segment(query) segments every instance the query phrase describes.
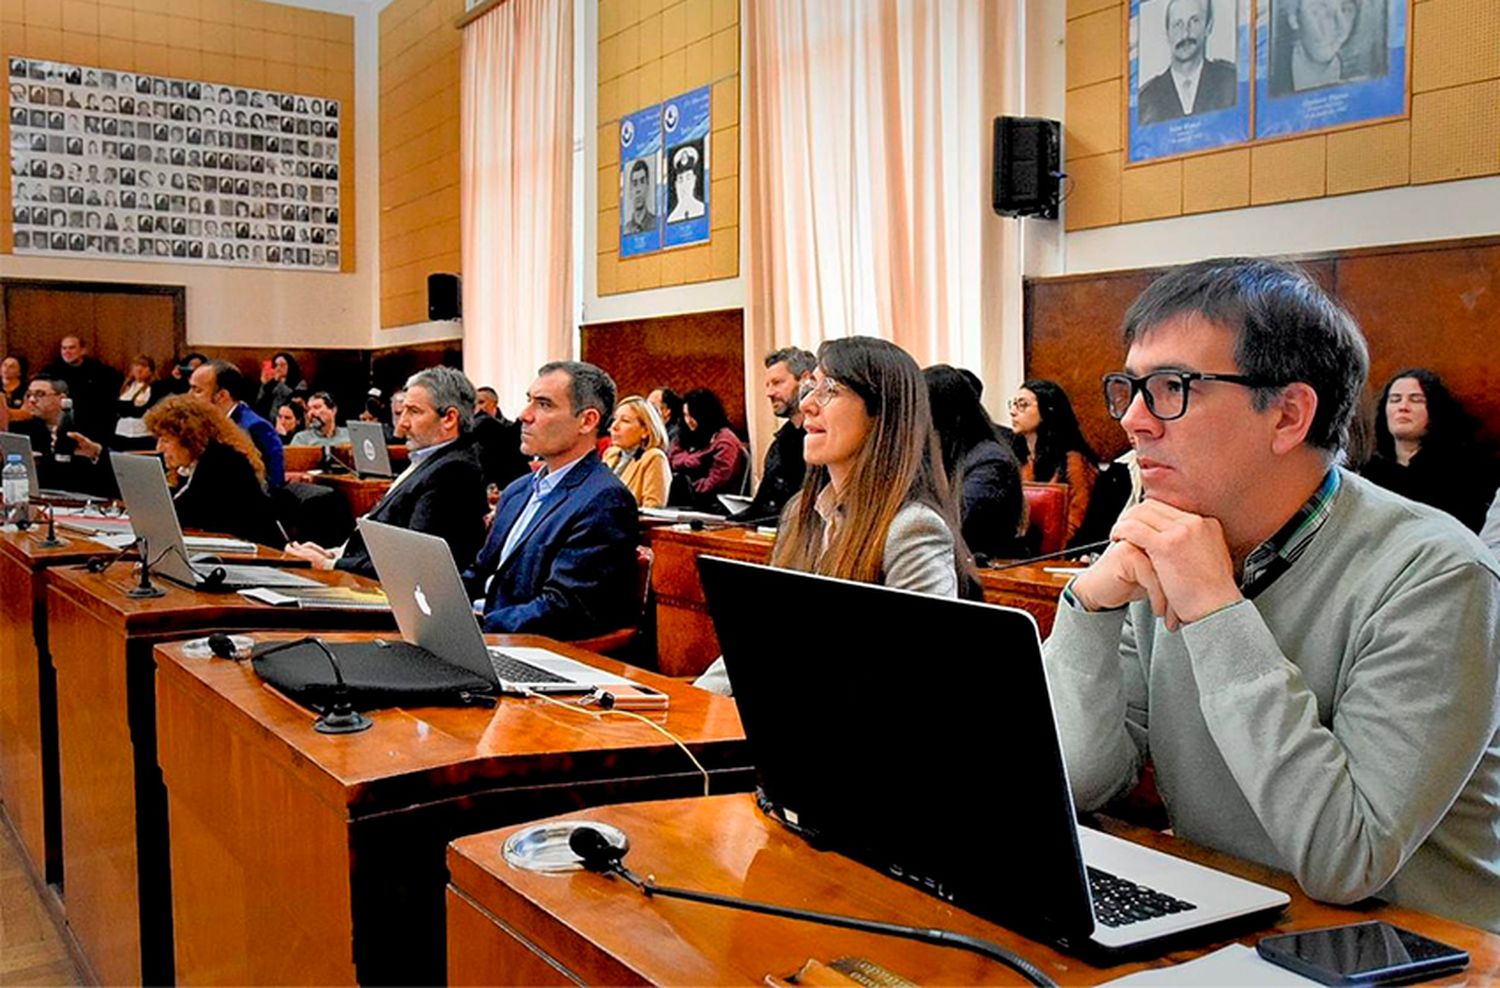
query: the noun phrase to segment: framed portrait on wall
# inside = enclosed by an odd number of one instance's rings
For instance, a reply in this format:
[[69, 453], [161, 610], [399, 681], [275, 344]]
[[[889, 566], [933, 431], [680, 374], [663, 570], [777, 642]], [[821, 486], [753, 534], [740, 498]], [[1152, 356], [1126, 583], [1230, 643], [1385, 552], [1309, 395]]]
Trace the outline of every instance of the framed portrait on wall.
[[1128, 31], [1128, 77], [1127, 81], [1128, 163], [1135, 164], [1249, 141], [1251, 133], [1251, 85], [1250, 0], [1130, 0]]
[[662, 147], [661, 108], [658, 104], [635, 112], [622, 120], [620, 126], [620, 239], [619, 256], [624, 259], [661, 250], [661, 153]]
[[711, 90], [706, 86], [669, 100], [663, 104], [662, 122], [665, 145], [665, 160], [668, 172], [665, 183], [667, 216], [664, 231], [664, 244], [667, 248], [706, 242], [710, 239], [709, 152], [711, 121]]
[[1407, 106], [1408, 0], [1257, 0], [1257, 138], [1279, 137], [1403, 115]]

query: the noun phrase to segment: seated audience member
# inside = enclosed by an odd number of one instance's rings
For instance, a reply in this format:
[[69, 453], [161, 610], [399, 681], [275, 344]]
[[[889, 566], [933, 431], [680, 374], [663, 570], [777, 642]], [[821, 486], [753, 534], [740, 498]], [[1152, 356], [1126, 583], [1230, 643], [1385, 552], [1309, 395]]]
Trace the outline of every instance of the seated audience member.
[[164, 459], [179, 521], [183, 528], [226, 534], [279, 549], [284, 543], [265, 484], [266, 479], [260, 455], [251, 440], [220, 411], [194, 396], [177, 395], [166, 398], [147, 413], [144, 421]]
[[281, 488], [286, 483], [283, 445], [271, 424], [259, 416], [243, 399], [249, 388], [244, 376], [235, 365], [223, 360], [213, 360], [198, 367], [190, 377], [190, 395], [217, 410], [248, 436], [260, 455], [263, 466], [262, 475], [269, 489]]
[[[824, 341], [819, 350], [812, 392], [803, 399], [807, 473], [800, 491], [787, 503], [770, 561], [773, 566], [953, 598], [976, 579], [958, 531], [958, 512], [943, 475], [923, 376], [912, 357], [892, 343], [865, 336]], [[721, 657], [694, 684], [728, 696], [730, 687]]]
[[[421, 371], [408, 378], [402, 420], [411, 462], [366, 516], [372, 520], [441, 537], [448, 543], [458, 566], [465, 566], [473, 559], [484, 539], [484, 517], [488, 508], [478, 461], [473, 449], [472, 428], [473, 388], [467, 377], [454, 368], [438, 366]], [[377, 575], [360, 532], [356, 529], [344, 545], [330, 549], [308, 542], [292, 543], [286, 550], [325, 570], [335, 568], [371, 577]]]
[[0, 363], [0, 392], [3, 392], [3, 403], [9, 411], [13, 423], [23, 421], [29, 417], [25, 410], [27, 383], [25, 359], [16, 355], [7, 355]]
[[648, 400], [657, 411], [667, 432], [669, 451], [678, 441], [683, 423], [682, 417], [683, 399], [676, 391], [669, 387], [662, 386], [653, 390], [647, 395]]
[[739, 494], [747, 463], [747, 454], [744, 446], [730, 427], [720, 399], [712, 390], [701, 388], [689, 392], [683, 399], [683, 428], [669, 454], [669, 462], [674, 475], [674, 485], [680, 492], [673, 502], [719, 512], [723, 510], [714, 496], [721, 493]]
[[390, 403], [390, 419], [384, 430], [388, 445], [403, 441], [405, 437], [400, 430], [400, 421], [405, 402], [406, 392], [404, 386], [393, 391]]
[[960, 372], [947, 365], [935, 365], [924, 370], [932, 417], [942, 454], [942, 463], [951, 488], [959, 503], [963, 540], [972, 552], [995, 558], [1018, 558], [1024, 554], [1021, 527], [1025, 514], [1019, 469], [1013, 453], [996, 440], [993, 422], [980, 403], [978, 395]]
[[143, 354], [136, 357], [131, 364], [121, 391], [115, 404], [115, 444], [117, 448], [126, 449], [147, 448], [139, 441], [150, 437], [143, 420], [146, 411], [169, 393], [166, 384], [155, 380], [156, 365], [152, 357]]
[[348, 444], [349, 440], [346, 428], [337, 424], [338, 405], [327, 391], [319, 391], [312, 394], [307, 400], [305, 413], [308, 426], [296, 434], [289, 445], [300, 446], [322, 446], [327, 447]]
[[36, 461], [39, 485], [44, 489], [65, 491], [112, 498], [117, 491], [114, 478], [102, 445], [90, 439], [75, 429], [64, 403], [69, 394], [67, 382], [39, 375], [31, 381], [26, 393], [26, 410], [31, 418], [13, 426], [15, 431], [29, 438]]
[[601, 460], [596, 447], [601, 425], [615, 404], [615, 384], [608, 374], [592, 364], [568, 361], [548, 363], [540, 368], [520, 417], [523, 453], [543, 459], [541, 470], [512, 482], [503, 492], [485, 545], [463, 577], [488, 632], [542, 634], [565, 640], [582, 638], [628, 626], [638, 619], [639, 597], [636, 552], [638, 541], [637, 502]]
[[498, 395], [494, 388], [482, 387], [476, 390], [475, 438], [486, 485], [494, 485], [497, 490], [501, 490], [514, 480], [530, 472], [529, 458], [521, 452], [521, 428], [519, 423], [506, 418], [499, 408]]
[[300, 398], [293, 397], [279, 408], [274, 426], [278, 437], [283, 446], [290, 445], [294, 436], [306, 427], [305, 409], [304, 404]]
[[1108, 409], [1135, 441], [1146, 497], [1115, 524], [1113, 545], [1066, 589], [1043, 654], [1076, 804], [1087, 812], [1130, 790], [1148, 758], [1178, 836], [1289, 872], [1315, 899], [1346, 904], [1371, 896], [1500, 932], [1500, 564], [1449, 515], [1401, 498], [1337, 466], [1368, 370], [1365, 342], [1353, 319], [1300, 270], [1260, 259], [1219, 259], [1190, 264], [1162, 276], [1137, 299], [1124, 319], [1125, 372], [1105, 378]]
[[786, 503], [800, 489], [805, 472], [803, 449], [805, 434], [800, 406], [804, 384], [810, 385], [817, 358], [811, 353], [792, 346], [770, 353], [765, 359], [765, 394], [776, 417], [787, 421], [776, 431], [766, 452], [761, 481], [750, 504], [732, 517], [738, 521], [776, 521]]
[[202, 364], [207, 362], [208, 358], [204, 354], [197, 352], [190, 352], [179, 360], [175, 360], [166, 383], [167, 389], [171, 394], [186, 394], [189, 389], [189, 381], [192, 371]]
[[1086, 516], [1093, 485], [1097, 475], [1096, 455], [1082, 433], [1066, 392], [1056, 383], [1045, 380], [1027, 380], [1009, 403], [1014, 434], [1013, 451], [1020, 462], [1022, 482], [1064, 483], [1070, 487], [1067, 540], [1071, 541]]
[[42, 371], [53, 380], [66, 382], [72, 405], [72, 418], [79, 431], [87, 435], [108, 437], [114, 434], [114, 404], [120, 392], [122, 376], [120, 372], [92, 357], [78, 335], [67, 335], [60, 341], [58, 357]]
[[1375, 451], [1361, 472], [1366, 478], [1408, 498], [1447, 511], [1472, 530], [1478, 533], [1495, 488], [1495, 467], [1473, 443], [1473, 423], [1436, 373], [1420, 367], [1399, 371], [1384, 387], [1374, 417]]
[[603, 454], [603, 462], [620, 480], [635, 498], [641, 508], [652, 508], [665, 506], [671, 482], [671, 471], [667, 460], [665, 430], [655, 409], [647, 400], [637, 396], [630, 396], [621, 400], [615, 409], [610, 428], [611, 445]]
[[359, 422], [382, 425], [384, 427], [389, 427], [390, 408], [377, 388], [371, 388], [366, 396], [364, 404], [358, 417]]
[[306, 385], [295, 357], [287, 351], [278, 351], [262, 369], [260, 386], [252, 406], [256, 413], [269, 421], [274, 421], [280, 407], [297, 394], [305, 397]]

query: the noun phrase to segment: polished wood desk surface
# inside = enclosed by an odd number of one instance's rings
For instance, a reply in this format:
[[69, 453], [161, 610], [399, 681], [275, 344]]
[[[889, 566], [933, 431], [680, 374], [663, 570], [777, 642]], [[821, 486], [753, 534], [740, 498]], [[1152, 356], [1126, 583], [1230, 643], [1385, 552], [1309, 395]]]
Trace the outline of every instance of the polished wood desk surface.
[[[648, 898], [622, 880], [581, 871], [558, 876], [513, 869], [502, 857], [503, 842], [518, 826], [456, 840], [449, 848], [449, 980], [450, 984], [749, 984], [794, 973], [810, 958], [826, 963], [846, 955], [870, 960], [917, 984], [1021, 984], [1020, 977], [1000, 964], [963, 951], [671, 899]], [[614, 824], [631, 838], [626, 867], [668, 885], [916, 926], [949, 929], [990, 940], [1025, 956], [1061, 984], [1096, 984], [1134, 971], [1181, 962], [1231, 942], [1226, 940], [1147, 961], [1101, 969], [971, 915], [833, 852], [818, 851], [757, 810], [752, 796], [744, 794], [606, 807], [570, 815]], [[1287, 890], [1294, 901], [1278, 922], [1240, 940], [1249, 945], [1266, 934], [1379, 918], [1463, 948], [1472, 956], [1468, 970], [1437, 983], [1488, 983], [1500, 977], [1500, 936], [1411, 910], [1378, 905], [1355, 909], [1323, 905], [1306, 898], [1287, 875], [1211, 852], [1161, 833], [1115, 824], [1109, 829], [1146, 844]]]
[[[179, 643], [156, 649], [159, 756], [169, 802], [177, 978], [184, 983], [441, 983], [444, 969], [444, 847], [449, 840], [473, 831], [590, 805], [702, 793], [704, 780], [684, 753], [658, 731], [627, 716], [596, 720], [537, 699], [505, 698], [492, 708], [394, 708], [370, 713], [375, 726], [360, 735], [328, 736], [312, 730], [313, 715], [263, 684], [248, 663], [188, 658]], [[715, 791], [743, 790], [751, 784], [746, 746], [734, 703], [667, 678], [545, 639], [517, 636], [490, 639], [504, 644], [544, 646], [661, 690], [671, 697], [668, 711], [647, 716], [682, 739], [711, 774]], [[369, 639], [369, 635], [327, 635], [327, 641]], [[258, 642], [289, 637], [257, 634]]]
[[[714, 555], [736, 560], [758, 563], [768, 563], [775, 537], [744, 528], [706, 528], [697, 532], [683, 525], [656, 525], [647, 527], [646, 538], [654, 553], [652, 586], [656, 601], [658, 668], [673, 676], [697, 676], [720, 652], [695, 562], [699, 555]], [[978, 572], [987, 602], [1024, 609], [1033, 615], [1043, 638], [1050, 634], [1055, 617], [1058, 598], [1070, 575], [1048, 572], [1068, 564], [1040, 563], [1000, 570], [985, 568]]]
[[392, 485], [394, 478], [360, 477], [353, 473], [322, 473], [314, 478], [315, 482], [338, 491], [348, 503], [355, 518], [359, 518], [370, 512]]
[[[212, 632], [270, 628], [387, 630], [395, 625], [391, 613], [310, 608], [273, 608], [232, 593], [202, 593], [158, 579], [162, 597], [133, 600], [125, 595], [135, 582], [129, 565], [122, 562], [97, 575], [74, 566], [53, 567], [46, 571], [49, 654], [55, 670], [61, 811], [63, 906], [68, 926], [81, 951], [80, 962], [94, 980], [111, 984], [173, 981], [166, 806], [156, 754], [153, 645]], [[373, 588], [375, 583], [349, 574], [308, 570], [309, 577], [323, 584]]]

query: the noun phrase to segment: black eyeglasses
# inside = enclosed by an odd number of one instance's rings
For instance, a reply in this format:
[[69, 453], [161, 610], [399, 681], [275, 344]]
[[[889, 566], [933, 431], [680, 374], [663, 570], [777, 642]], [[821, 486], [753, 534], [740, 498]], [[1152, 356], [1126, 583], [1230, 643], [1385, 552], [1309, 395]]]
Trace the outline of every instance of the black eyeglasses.
[[1107, 410], [1111, 417], [1118, 420], [1123, 418], [1137, 393], [1144, 394], [1147, 411], [1162, 422], [1182, 418], [1187, 410], [1191, 381], [1217, 381], [1255, 388], [1278, 387], [1278, 383], [1264, 378], [1232, 374], [1221, 374], [1171, 370], [1160, 370], [1138, 377], [1123, 373], [1104, 374], [1102, 385]]

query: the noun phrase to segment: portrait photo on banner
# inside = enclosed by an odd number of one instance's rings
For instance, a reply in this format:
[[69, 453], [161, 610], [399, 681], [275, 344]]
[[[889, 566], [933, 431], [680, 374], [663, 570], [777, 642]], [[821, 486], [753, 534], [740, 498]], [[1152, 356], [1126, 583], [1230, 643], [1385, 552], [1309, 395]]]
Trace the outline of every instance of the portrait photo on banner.
[[1406, 112], [1407, 36], [1407, 0], [1259, 0], [1257, 15], [1258, 50], [1256, 136], [1262, 138], [1295, 134], [1398, 116]]
[[1251, 131], [1250, 71], [1252, 62], [1249, 22], [1251, 0], [1131, 0], [1129, 23], [1128, 160], [1132, 164], [1249, 141]]
[[664, 235], [664, 247], [678, 247], [709, 241], [711, 228], [710, 175], [711, 89], [702, 87], [669, 100], [663, 104], [662, 121], [668, 172], [666, 179], [667, 213]]
[[625, 117], [620, 124], [620, 234], [619, 257], [626, 258], [659, 251], [662, 245], [661, 222], [661, 157], [662, 143], [661, 104], [656, 104]]

